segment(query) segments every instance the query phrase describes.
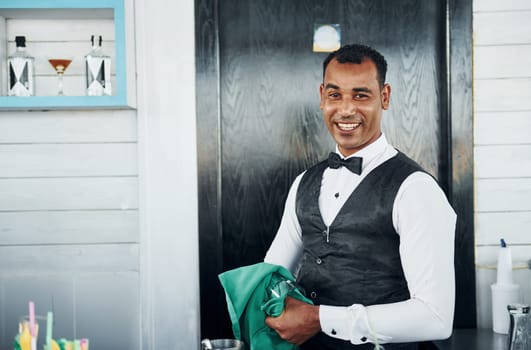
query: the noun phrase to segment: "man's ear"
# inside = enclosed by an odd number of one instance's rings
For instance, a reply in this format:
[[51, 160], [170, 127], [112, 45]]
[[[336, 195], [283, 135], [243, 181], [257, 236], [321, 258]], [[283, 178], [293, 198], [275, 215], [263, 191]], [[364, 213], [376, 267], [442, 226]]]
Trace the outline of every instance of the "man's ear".
[[382, 109], [387, 110], [389, 107], [391, 91], [391, 86], [387, 83], [385, 83], [382, 89], [381, 94], [381, 99]]

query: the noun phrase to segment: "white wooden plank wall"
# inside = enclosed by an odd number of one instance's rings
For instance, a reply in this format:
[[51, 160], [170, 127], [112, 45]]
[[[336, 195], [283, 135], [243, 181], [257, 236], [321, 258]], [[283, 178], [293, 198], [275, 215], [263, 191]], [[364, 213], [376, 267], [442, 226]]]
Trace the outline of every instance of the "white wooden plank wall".
[[[0, 111], [0, 316], [0, 348], [9, 348], [16, 331], [16, 319], [26, 311], [28, 299], [36, 301], [37, 313], [44, 314], [53, 307], [56, 313], [57, 333], [66, 338], [89, 337], [92, 345], [101, 348], [138, 349], [139, 315], [139, 244], [136, 110], [84, 110], [37, 112], [13, 111]], [[127, 340], [119, 343], [115, 335]]]
[[527, 303], [531, 303], [531, 271], [525, 267], [527, 260], [531, 259], [531, 72], [531, 2], [527, 0], [474, 0], [474, 85], [475, 91], [474, 142], [476, 201], [476, 276], [478, 304], [478, 327], [491, 329], [491, 298], [490, 285], [495, 282], [496, 274], [495, 266], [500, 238], [504, 238], [512, 247], [515, 281], [521, 285], [521, 300]]
[[[102, 51], [111, 57], [111, 64], [112, 84], [116, 87], [115, 76], [114, 21], [110, 19], [78, 19], [74, 20], [62, 19], [44, 19], [6, 18], [7, 53], [9, 54], [15, 51], [15, 37], [21, 35], [26, 36], [26, 51], [35, 58], [35, 94], [39, 96], [48, 96], [57, 94], [57, 77], [55, 71], [48, 61], [49, 58], [69, 58], [73, 61], [64, 73], [64, 85], [65, 95], [71, 95], [80, 96], [85, 95], [85, 69], [84, 56], [91, 50], [90, 35], [103, 36]], [[1, 83], [5, 85], [6, 81]]]
[[[38, 315], [52, 309], [55, 313], [55, 334], [69, 339], [88, 337], [93, 348], [139, 349], [139, 239], [136, 110], [83, 110], [38, 112], [0, 111], [0, 316], [0, 348], [11, 348], [19, 317], [27, 312], [27, 300], [35, 301]], [[26, 35], [27, 51], [35, 57], [35, 75], [36, 96], [56, 95], [58, 79], [46, 59], [66, 57], [74, 59], [64, 76], [66, 95], [85, 95], [84, 56], [90, 49], [90, 35], [103, 35], [103, 51], [111, 56], [114, 78], [114, 25], [112, 20], [8, 18], [2, 23], [7, 41], [4, 52], [14, 52], [14, 36]], [[43, 341], [42, 336], [38, 344], [41, 349]]]

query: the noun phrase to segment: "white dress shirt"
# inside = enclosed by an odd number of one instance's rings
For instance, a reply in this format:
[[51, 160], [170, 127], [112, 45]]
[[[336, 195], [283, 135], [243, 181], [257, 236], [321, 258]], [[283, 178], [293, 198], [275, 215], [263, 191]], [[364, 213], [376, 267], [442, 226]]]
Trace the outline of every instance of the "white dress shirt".
[[[394, 201], [392, 216], [394, 228], [400, 236], [399, 254], [410, 294], [409, 300], [387, 304], [366, 306], [356, 304], [346, 307], [321, 305], [319, 312], [321, 328], [323, 332], [332, 337], [349, 340], [352, 344], [402, 342], [442, 339], [451, 336], [455, 298], [454, 261], [454, 239], [456, 216], [445, 195], [433, 178], [424, 172], [414, 172], [402, 183]], [[349, 196], [364, 178], [376, 167], [397, 154], [396, 149], [389, 145], [383, 133], [378, 139], [352, 156], [363, 157], [362, 175], [354, 174], [344, 167], [337, 169], [327, 168], [323, 174], [319, 204], [320, 211], [325, 224], [330, 225]], [[303, 174], [299, 174], [293, 183], [287, 198], [281, 223], [276, 236], [265, 257], [265, 262], [281, 265], [296, 274], [303, 248], [300, 225], [296, 214], [295, 205], [297, 189]]]

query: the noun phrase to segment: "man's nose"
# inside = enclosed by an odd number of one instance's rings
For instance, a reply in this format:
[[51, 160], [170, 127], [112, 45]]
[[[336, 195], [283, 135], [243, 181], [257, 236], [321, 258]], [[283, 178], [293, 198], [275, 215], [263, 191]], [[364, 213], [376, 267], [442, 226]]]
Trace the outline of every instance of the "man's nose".
[[356, 105], [354, 101], [350, 99], [346, 98], [342, 100], [338, 113], [342, 116], [350, 116], [355, 114], [356, 112]]

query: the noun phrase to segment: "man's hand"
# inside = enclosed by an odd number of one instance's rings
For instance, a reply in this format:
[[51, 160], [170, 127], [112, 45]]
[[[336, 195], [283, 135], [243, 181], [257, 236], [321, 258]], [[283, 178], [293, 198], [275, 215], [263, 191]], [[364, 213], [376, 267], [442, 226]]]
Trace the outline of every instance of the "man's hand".
[[300, 345], [320, 331], [319, 310], [319, 306], [311, 305], [288, 296], [285, 300], [284, 309], [281, 315], [277, 317], [267, 317], [265, 321], [266, 325], [276, 331], [282, 339], [294, 344]]

